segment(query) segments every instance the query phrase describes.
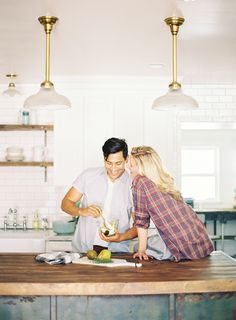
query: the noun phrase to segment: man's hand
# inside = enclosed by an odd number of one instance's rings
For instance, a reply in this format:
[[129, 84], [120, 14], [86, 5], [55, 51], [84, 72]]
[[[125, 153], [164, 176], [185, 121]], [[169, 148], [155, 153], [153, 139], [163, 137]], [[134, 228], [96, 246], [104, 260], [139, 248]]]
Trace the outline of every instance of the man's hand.
[[146, 251], [139, 251], [133, 255], [133, 258], [139, 258], [139, 260], [149, 260], [149, 256], [144, 252]]
[[102, 214], [102, 210], [99, 206], [95, 205], [91, 205], [85, 208], [81, 208], [79, 209], [80, 213], [80, 216], [93, 216], [91, 217], [97, 218]]
[[116, 233], [112, 236], [108, 236], [110, 237], [105, 236], [100, 230], [99, 234], [101, 239], [107, 242], [121, 242], [121, 232], [120, 234], [118, 230], [116, 230]]

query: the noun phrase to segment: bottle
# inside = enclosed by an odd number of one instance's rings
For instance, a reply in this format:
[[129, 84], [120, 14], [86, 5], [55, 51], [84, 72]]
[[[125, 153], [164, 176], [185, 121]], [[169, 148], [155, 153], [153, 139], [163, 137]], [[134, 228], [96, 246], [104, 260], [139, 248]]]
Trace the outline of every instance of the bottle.
[[48, 225], [49, 223], [47, 217], [43, 217], [42, 219], [41, 226], [44, 231], [46, 231], [48, 229]]
[[29, 125], [29, 112], [27, 111], [23, 111], [22, 114], [22, 124], [25, 125]]
[[236, 187], [234, 190], [233, 204], [233, 209], [236, 209]]
[[34, 215], [34, 218], [32, 222], [32, 228], [36, 230], [38, 230], [40, 227], [40, 223], [38, 211], [36, 211]]

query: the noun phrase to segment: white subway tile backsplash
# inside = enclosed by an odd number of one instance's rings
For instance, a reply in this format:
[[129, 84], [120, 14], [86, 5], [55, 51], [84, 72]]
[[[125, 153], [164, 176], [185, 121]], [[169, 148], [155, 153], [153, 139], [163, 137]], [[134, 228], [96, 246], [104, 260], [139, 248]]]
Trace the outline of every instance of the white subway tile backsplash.
[[206, 98], [206, 102], [218, 102], [219, 100], [219, 96], [215, 95], [207, 95]]
[[196, 99], [199, 104], [206, 101], [206, 96], [202, 95], [194, 95], [190, 93], [187, 94], [191, 96], [192, 96]]
[[231, 96], [236, 97], [236, 86], [232, 88], [226, 88], [225, 92], [226, 91], [225, 95], [226, 94], [227, 96]]
[[219, 96], [225, 96], [226, 92], [226, 89], [220, 88], [214, 88], [216, 89], [212, 89], [212, 95]]
[[212, 108], [212, 103], [205, 101], [200, 103], [199, 102], [200, 108], [201, 109], [208, 109]]
[[232, 102], [233, 101], [233, 97], [228, 95], [226, 96], [227, 95], [223, 96], [219, 96], [219, 101], [222, 102]]
[[212, 89], [208, 88], [200, 87], [199, 89], [198, 87], [197, 94], [195, 95], [203, 96], [207, 97], [212, 95]]

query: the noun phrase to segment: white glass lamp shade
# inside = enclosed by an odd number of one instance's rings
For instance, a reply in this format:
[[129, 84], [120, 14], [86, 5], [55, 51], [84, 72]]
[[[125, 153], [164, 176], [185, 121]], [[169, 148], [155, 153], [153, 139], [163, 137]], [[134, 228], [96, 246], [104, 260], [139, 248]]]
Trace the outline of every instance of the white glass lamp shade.
[[181, 89], [182, 88], [176, 89], [174, 89], [174, 90], [170, 88], [168, 92], [164, 95], [154, 100], [152, 107], [152, 109], [157, 110], [163, 111], [174, 110], [178, 111], [185, 110], [189, 110], [198, 108], [198, 104], [196, 100], [189, 96], [184, 94]]
[[24, 103], [24, 108], [28, 109], [39, 110], [60, 110], [70, 108], [71, 106], [69, 99], [62, 95], [60, 95], [55, 91], [54, 87], [49, 88], [41, 87], [38, 93], [31, 96], [26, 99]]
[[2, 93], [3, 95], [7, 95], [11, 97], [13, 97], [17, 95], [20, 95], [20, 92], [19, 91], [14, 88], [16, 87], [7, 87], [9, 88]]

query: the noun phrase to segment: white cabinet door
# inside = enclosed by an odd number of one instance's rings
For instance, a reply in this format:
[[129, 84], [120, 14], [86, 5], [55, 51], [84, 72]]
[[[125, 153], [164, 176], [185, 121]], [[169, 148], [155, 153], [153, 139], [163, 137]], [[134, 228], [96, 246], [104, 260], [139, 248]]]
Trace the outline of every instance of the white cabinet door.
[[61, 251], [72, 251], [72, 242], [70, 241], [57, 241], [47, 240], [46, 243], [46, 252]]

